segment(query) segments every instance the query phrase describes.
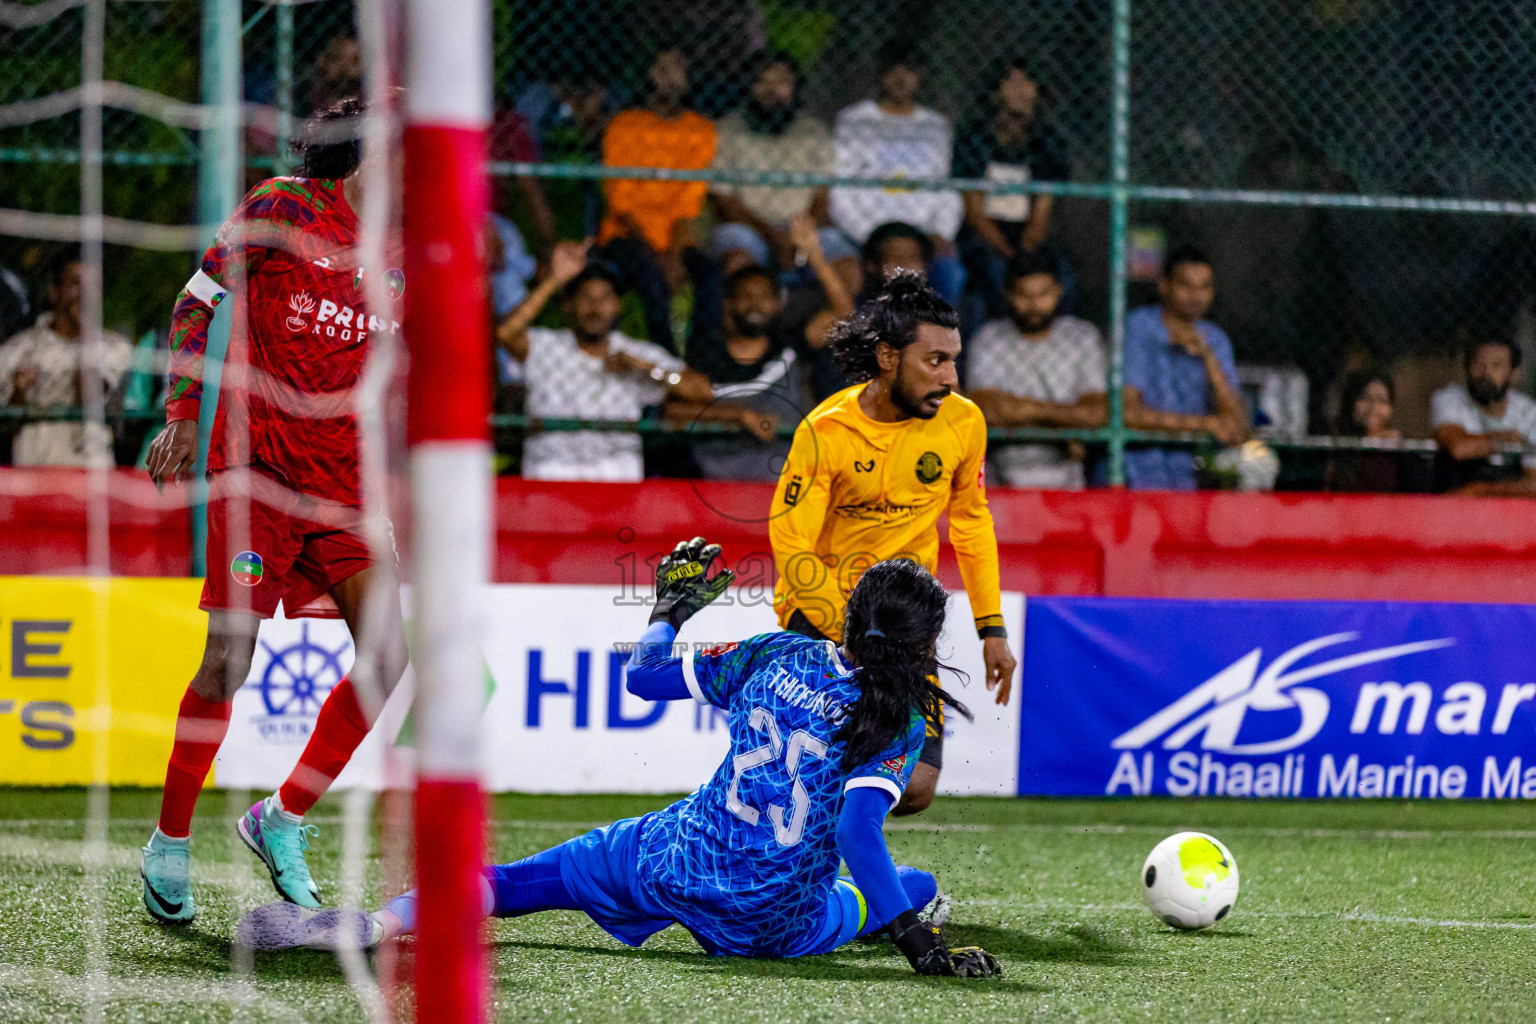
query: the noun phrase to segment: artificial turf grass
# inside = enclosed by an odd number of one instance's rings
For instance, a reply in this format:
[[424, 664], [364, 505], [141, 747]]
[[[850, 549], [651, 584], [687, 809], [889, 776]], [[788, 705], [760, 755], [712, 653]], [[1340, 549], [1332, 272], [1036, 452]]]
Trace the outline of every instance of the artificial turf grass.
[[[669, 929], [637, 951], [621, 946], [577, 913], [553, 913], [495, 924], [492, 931], [497, 1019], [614, 1021], [1243, 1020], [1536, 1020], [1536, 811], [1519, 804], [1396, 802], [1058, 801], [942, 800], [923, 816], [891, 821], [888, 837], [897, 860], [933, 869], [959, 903], [951, 938], [988, 947], [1004, 965], [1004, 979], [982, 983], [916, 978], [886, 943], [856, 943], [827, 956], [786, 962], [704, 957], [682, 929]], [[334, 958], [316, 953], [259, 955], [246, 983], [233, 971], [229, 938], [243, 910], [275, 898], [264, 871], [234, 836], [232, 810], [244, 810], [240, 794], [205, 793], [195, 827], [194, 871], [201, 916], [189, 928], [165, 929], [150, 922], [140, 902], [137, 849], [151, 828], [159, 793], [121, 790], [110, 795], [113, 819], [98, 915], [111, 985], [104, 1018], [114, 1021], [364, 1020]], [[84, 1019], [90, 943], [87, 879], [79, 858], [87, 798], [79, 791], [0, 790], [0, 1021]], [[1236, 910], [1220, 932], [1184, 936], [1161, 927], [1141, 905], [1136, 880], [1142, 859], [1161, 836], [1186, 827], [1214, 832], [1234, 851], [1244, 882]], [[661, 806], [666, 797], [505, 797], [494, 800], [493, 854], [504, 861], [535, 852], [598, 823]], [[309, 859], [328, 902], [338, 890], [340, 827], [325, 823]], [[329, 800], [315, 817], [332, 820], [340, 804]]]

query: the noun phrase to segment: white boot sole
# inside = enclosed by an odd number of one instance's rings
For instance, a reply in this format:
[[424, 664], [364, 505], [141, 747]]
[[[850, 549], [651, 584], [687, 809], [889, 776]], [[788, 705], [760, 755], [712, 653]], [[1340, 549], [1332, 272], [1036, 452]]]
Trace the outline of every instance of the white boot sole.
[[359, 910], [329, 908], [314, 910], [284, 902], [266, 904], [247, 913], [237, 927], [236, 944], [251, 950], [268, 951], [302, 948], [332, 951], [345, 947], [367, 950], [375, 945], [373, 920], [366, 912]]

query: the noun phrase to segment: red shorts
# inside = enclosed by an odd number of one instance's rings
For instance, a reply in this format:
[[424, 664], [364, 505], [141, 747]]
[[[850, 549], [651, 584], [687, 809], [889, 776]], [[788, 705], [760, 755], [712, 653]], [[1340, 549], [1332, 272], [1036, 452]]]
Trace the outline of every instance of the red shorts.
[[370, 567], [375, 560], [361, 532], [361, 511], [320, 504], [252, 472], [251, 496], [229, 493], [231, 478], [227, 470], [211, 476], [206, 553], [207, 573], [199, 607], [208, 611], [248, 612], [264, 619], [272, 617], [281, 600], [286, 617], [338, 618], [340, 613], [328, 593], [333, 586]]

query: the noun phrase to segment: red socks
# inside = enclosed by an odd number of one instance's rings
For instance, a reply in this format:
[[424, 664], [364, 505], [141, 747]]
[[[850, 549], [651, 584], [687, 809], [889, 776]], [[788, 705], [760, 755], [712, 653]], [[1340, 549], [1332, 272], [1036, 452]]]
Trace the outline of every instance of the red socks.
[[306, 814], [345, 766], [369, 730], [370, 726], [349, 679], [344, 679], [331, 690], [319, 712], [314, 730], [298, 762], [278, 794], [284, 809], [293, 814]]
[[[196, 800], [228, 729], [232, 703], [206, 701], [189, 688], [181, 700], [173, 748], [168, 765], [158, 829], [167, 837], [180, 838], [190, 835], [190, 824]], [[349, 679], [345, 679], [334, 688], [319, 712], [315, 728], [301, 758], [278, 793], [285, 810], [303, 816], [334, 781], [370, 728]]]
[[159, 821], [159, 830], [168, 837], [181, 838], [188, 836], [195, 802], [227, 731], [231, 712], [231, 703], [206, 701], [189, 687], [180, 703], [174, 743], [168, 766]]

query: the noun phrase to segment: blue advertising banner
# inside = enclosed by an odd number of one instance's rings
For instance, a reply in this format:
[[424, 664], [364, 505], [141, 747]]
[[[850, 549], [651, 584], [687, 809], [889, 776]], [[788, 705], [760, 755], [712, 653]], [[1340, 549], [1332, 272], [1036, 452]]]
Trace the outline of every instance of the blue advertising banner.
[[1022, 795], [1148, 795], [1256, 797], [1536, 798], [1536, 606], [1264, 601], [1196, 601], [1110, 598], [1030, 598], [1026, 610], [1019, 787]]

